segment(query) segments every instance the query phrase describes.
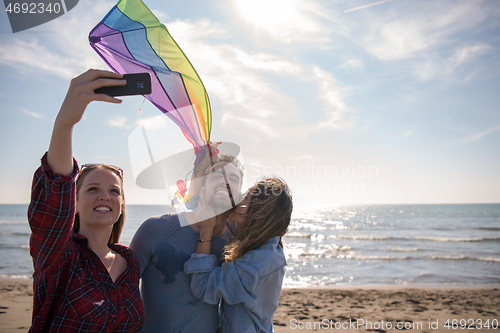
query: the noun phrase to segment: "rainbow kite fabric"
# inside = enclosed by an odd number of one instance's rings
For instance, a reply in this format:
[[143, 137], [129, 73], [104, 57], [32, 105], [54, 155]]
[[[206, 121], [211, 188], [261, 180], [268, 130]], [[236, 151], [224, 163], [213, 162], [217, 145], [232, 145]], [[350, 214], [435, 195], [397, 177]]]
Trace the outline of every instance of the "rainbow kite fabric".
[[120, 0], [94, 29], [90, 32], [89, 39], [91, 45], [110, 67], [113, 71], [123, 74], [147, 72], [151, 74], [152, 82], [152, 94], [144, 96], [178, 125], [186, 137], [193, 145], [198, 159], [202, 156], [204, 151], [203, 147], [209, 142], [212, 122], [209, 99], [204, 85], [190, 62], [165, 27], [141, 0]]

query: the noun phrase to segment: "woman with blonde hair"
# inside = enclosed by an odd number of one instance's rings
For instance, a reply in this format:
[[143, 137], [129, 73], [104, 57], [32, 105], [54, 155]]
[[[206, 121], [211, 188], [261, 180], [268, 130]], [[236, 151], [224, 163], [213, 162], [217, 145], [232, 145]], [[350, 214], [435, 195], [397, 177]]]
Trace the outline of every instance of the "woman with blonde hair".
[[[245, 198], [237, 207], [230, 217], [236, 224], [233, 241], [225, 247], [225, 262], [219, 268], [215, 256], [210, 254], [210, 243], [214, 226], [214, 219], [210, 218], [199, 223], [201, 231], [197, 251], [185, 264], [184, 271], [192, 276], [191, 287], [193, 294], [206, 303], [217, 304], [222, 299], [220, 315], [220, 328], [224, 333], [239, 332], [273, 332], [272, 317], [278, 306], [286, 262], [283, 250], [282, 238], [286, 233], [291, 220], [293, 205], [290, 190], [284, 181], [276, 177], [267, 177], [251, 188]], [[202, 187], [200, 191], [200, 200], [197, 210], [211, 212], [210, 203], [205, 201]]]
[[143, 324], [143, 311], [139, 289], [139, 264], [127, 247], [118, 244], [125, 217], [125, 207], [123, 187], [123, 172], [120, 168], [103, 164], [86, 164], [80, 170], [72, 154], [72, 133], [74, 125], [80, 121], [88, 104], [94, 100], [117, 103], [121, 100], [102, 94], [96, 94], [94, 90], [105, 86], [126, 85], [121, 75], [106, 71], [90, 70], [71, 81], [67, 94], [55, 121], [48, 152], [42, 157], [41, 165], [36, 171], [33, 180], [31, 202], [28, 209], [29, 224], [32, 232], [30, 239], [30, 253], [33, 259], [34, 270], [33, 279], [33, 314], [30, 332], [139, 332]]

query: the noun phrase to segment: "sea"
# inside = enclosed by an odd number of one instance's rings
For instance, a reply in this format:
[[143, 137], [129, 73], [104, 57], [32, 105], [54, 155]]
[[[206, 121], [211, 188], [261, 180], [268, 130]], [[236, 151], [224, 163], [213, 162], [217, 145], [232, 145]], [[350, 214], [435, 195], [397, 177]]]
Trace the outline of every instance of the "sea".
[[[440, 204], [420, 205], [363, 205], [296, 209], [288, 232], [283, 241], [287, 263], [283, 287], [377, 286], [403, 285], [412, 286], [487, 286], [500, 284], [500, 204]], [[30, 278], [33, 272], [32, 263], [29, 253], [29, 242], [30, 230], [26, 218], [27, 205], [0, 205], [0, 278]], [[134, 233], [143, 221], [150, 216], [168, 213], [168, 206], [128, 205], [126, 225], [122, 235], [121, 244], [129, 245]]]

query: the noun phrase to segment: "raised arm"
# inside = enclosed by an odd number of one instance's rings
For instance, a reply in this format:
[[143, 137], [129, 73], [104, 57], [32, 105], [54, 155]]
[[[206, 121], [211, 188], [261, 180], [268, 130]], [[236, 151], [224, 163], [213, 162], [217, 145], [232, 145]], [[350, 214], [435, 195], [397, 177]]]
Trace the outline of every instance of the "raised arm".
[[217, 157], [217, 152], [218, 152], [217, 148], [218, 144], [207, 144], [205, 147], [204, 154], [203, 158], [199, 161], [198, 166], [196, 172], [193, 171], [192, 179], [190, 183], [189, 192], [188, 192], [190, 197], [193, 197], [199, 194], [200, 189], [204, 179], [206, 170], [210, 167], [212, 163]]
[[54, 173], [69, 176], [73, 170], [72, 145], [72, 134], [74, 125], [80, 121], [87, 106], [92, 101], [104, 101], [114, 103], [121, 103], [121, 100], [104, 94], [95, 94], [94, 90], [101, 87], [110, 86], [125, 85], [126, 81], [121, 79], [123, 75], [107, 71], [91, 69], [72, 80], [64, 101], [56, 118], [53, 130], [47, 158], [48, 163]]
[[200, 192], [200, 198], [196, 212], [194, 213], [199, 231], [200, 233], [196, 253], [199, 254], [210, 254], [211, 245], [214, 229], [216, 225], [216, 219], [214, 210], [206, 200], [205, 198], [203, 188]]
[[58, 259], [64, 252], [70, 241], [75, 212], [76, 193], [75, 186], [75, 179], [78, 173], [72, 154], [72, 134], [73, 126], [81, 119], [88, 104], [95, 100], [117, 103], [122, 101], [106, 95], [94, 93], [94, 89], [105, 86], [118, 85], [123, 85], [127, 82], [119, 80], [123, 76], [108, 71], [90, 70], [72, 80], [65, 99], [56, 118], [48, 153], [42, 158], [42, 165], [35, 173], [32, 186], [31, 200], [28, 210], [28, 219], [32, 233], [30, 239], [30, 253], [33, 258], [35, 270], [43, 270], [52, 265], [59, 263]]

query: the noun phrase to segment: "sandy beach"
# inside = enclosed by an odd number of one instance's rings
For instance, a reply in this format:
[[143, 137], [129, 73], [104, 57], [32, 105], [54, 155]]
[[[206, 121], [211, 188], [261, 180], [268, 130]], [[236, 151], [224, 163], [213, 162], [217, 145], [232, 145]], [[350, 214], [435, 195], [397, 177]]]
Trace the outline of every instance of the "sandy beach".
[[[494, 326], [498, 327], [500, 319], [500, 288], [446, 288], [410, 287], [391, 286], [387, 287], [343, 287], [332, 289], [284, 289], [281, 294], [279, 307], [274, 317], [275, 331], [279, 333], [303, 331], [304, 332], [389, 332], [401, 329], [418, 332], [500, 332], [500, 328], [480, 328], [480, 322], [484, 326], [489, 318], [489, 327], [494, 322]], [[445, 327], [448, 320], [449, 328]]]
[[[499, 324], [500, 318], [500, 287], [453, 288], [389, 286], [385, 287], [343, 287], [327, 289], [283, 289], [280, 299], [280, 305], [274, 317], [275, 329], [277, 333], [294, 332], [388, 332], [401, 329], [417, 332], [500, 332]], [[32, 303], [32, 279], [0, 279], [0, 325], [2, 333], [19, 332], [26, 332], [30, 326]]]
[[0, 279], [0, 322], [1, 332], [26, 332], [29, 330], [31, 322], [32, 306], [32, 279]]

